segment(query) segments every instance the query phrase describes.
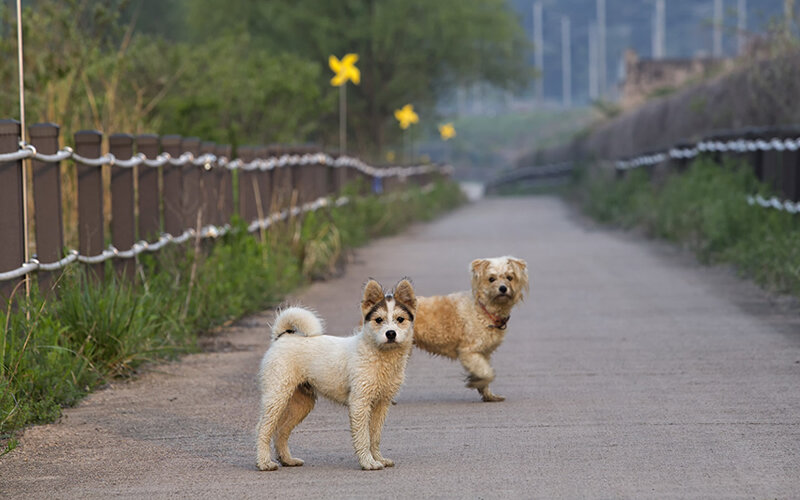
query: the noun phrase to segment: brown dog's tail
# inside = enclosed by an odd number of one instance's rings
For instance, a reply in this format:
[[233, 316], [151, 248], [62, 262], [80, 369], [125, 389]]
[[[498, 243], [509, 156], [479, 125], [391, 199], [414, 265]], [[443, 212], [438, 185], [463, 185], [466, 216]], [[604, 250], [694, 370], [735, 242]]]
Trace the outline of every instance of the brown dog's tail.
[[272, 333], [271, 338], [273, 342], [285, 334], [295, 334], [309, 337], [321, 335], [325, 332], [322, 320], [311, 310], [301, 307], [291, 307], [280, 310], [272, 326]]

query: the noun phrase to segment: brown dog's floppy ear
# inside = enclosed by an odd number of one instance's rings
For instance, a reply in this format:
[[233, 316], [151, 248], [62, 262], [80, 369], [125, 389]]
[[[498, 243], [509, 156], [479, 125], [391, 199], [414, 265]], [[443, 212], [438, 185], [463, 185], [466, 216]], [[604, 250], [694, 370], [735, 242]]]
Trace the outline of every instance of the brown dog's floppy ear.
[[363, 297], [361, 305], [362, 310], [362, 314], [366, 314], [373, 306], [384, 300], [384, 294], [382, 286], [374, 279], [370, 279], [364, 287]]
[[471, 274], [471, 280], [473, 292], [480, 288], [481, 279], [483, 275], [490, 263], [488, 259], [476, 259], [471, 262], [470, 266]]
[[470, 265], [470, 269], [473, 275], [478, 275], [482, 273], [486, 268], [489, 264], [489, 260], [485, 259], [474, 259]]
[[508, 262], [512, 267], [519, 281], [521, 288], [525, 290], [525, 292], [529, 292], [529, 283], [527, 267], [527, 263], [523, 259], [519, 259], [514, 257], [508, 257]]
[[402, 303], [406, 306], [413, 310], [416, 310], [417, 302], [413, 287], [409, 279], [408, 278], [404, 278], [395, 285], [394, 296], [395, 300]]

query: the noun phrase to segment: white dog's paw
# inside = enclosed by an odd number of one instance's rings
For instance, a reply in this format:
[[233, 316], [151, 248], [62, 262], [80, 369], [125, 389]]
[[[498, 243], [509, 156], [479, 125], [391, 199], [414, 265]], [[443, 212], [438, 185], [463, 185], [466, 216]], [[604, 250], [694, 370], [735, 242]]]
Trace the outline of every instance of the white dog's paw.
[[395, 464], [393, 460], [381, 457], [377, 459], [384, 467], [393, 467]]
[[304, 465], [304, 460], [297, 458], [290, 457], [285, 459], [283, 457], [279, 457], [279, 459], [280, 463], [284, 466], [300, 466]]
[[360, 461], [360, 465], [363, 470], [380, 470], [384, 469], [384, 464], [381, 463], [373, 459], [366, 460]]

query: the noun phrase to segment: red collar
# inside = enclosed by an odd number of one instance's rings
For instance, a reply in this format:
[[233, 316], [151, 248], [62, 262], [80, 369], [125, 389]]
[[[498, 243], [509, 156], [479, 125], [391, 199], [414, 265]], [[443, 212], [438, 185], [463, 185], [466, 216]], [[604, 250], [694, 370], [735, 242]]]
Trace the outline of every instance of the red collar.
[[502, 330], [506, 329], [510, 316], [503, 317], [490, 313], [484, 305], [479, 301], [477, 301], [484, 313], [489, 317], [492, 322], [492, 325], [490, 325], [490, 328], [496, 328]]

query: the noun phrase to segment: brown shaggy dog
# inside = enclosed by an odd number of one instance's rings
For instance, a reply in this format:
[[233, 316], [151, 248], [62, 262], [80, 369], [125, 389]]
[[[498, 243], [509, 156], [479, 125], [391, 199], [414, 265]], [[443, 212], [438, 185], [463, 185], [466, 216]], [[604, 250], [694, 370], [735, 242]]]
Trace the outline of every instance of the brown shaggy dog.
[[508, 256], [504, 257], [474, 260], [470, 265], [472, 276], [472, 291], [457, 292], [444, 296], [418, 297], [417, 315], [414, 327], [414, 344], [431, 353], [459, 360], [468, 373], [466, 387], [477, 389], [486, 402], [503, 401], [504, 397], [492, 393], [488, 388], [494, 377], [494, 371], [489, 362], [490, 356], [503, 341], [510, 312], [514, 305], [523, 299], [523, 293], [528, 291], [528, 278], [526, 261]]

